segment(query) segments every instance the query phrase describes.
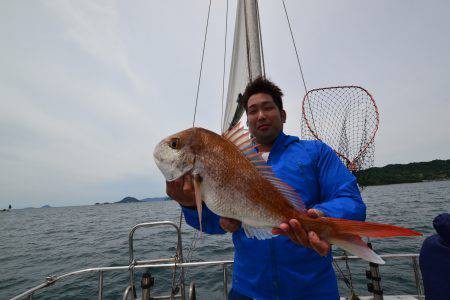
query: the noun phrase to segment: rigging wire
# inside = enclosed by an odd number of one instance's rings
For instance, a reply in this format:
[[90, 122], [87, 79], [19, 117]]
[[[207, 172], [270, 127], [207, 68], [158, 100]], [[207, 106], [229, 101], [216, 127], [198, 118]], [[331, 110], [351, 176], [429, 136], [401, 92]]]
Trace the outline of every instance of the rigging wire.
[[282, 2], [284, 10], [288, 25], [292, 41], [296, 56], [298, 65], [300, 71], [301, 77], [305, 91], [306, 94], [308, 92], [304, 76], [303, 71], [300, 60], [299, 55], [297, 48], [290, 21], [285, 3], [285, 0], [282, 0]]
[[309, 100], [308, 94], [308, 90], [306, 84], [302, 67], [300, 60], [299, 55], [296, 44], [291, 25], [287, 10], [285, 3], [285, 0], [282, 0], [282, 2], [284, 10], [288, 25], [292, 41], [296, 56], [299, 69], [304, 89], [305, 89], [305, 94], [308, 100], [308, 104], [311, 114], [313, 126], [316, 127], [315, 124], [310, 105]]
[[220, 128], [222, 129], [223, 124], [224, 112], [224, 108], [225, 80], [226, 60], [227, 46], [227, 42], [228, 22], [228, 0], [226, 0], [226, 4], [225, 23], [225, 28], [224, 47], [223, 67], [222, 83], [222, 87], [221, 104], [221, 117]]
[[[196, 94], [194, 111], [193, 118], [192, 127], [196, 126], [195, 125], [196, 116], [198, 104], [198, 100], [201, 80], [205, 51], [207, 38], [207, 34], [209, 25], [210, 14], [211, 8], [211, 0], [209, 0], [208, 10], [207, 14], [207, 18], [205, 27], [205, 31], [203, 43], [201, 60], [199, 74], [198, 78]], [[188, 263], [191, 259], [192, 253], [196, 245], [197, 235], [195, 231], [194, 235], [193, 240], [188, 251], [187, 259]], [[179, 223], [180, 231], [181, 229], [182, 219], [183, 215], [183, 211], [181, 209]], [[178, 284], [180, 284], [182, 279], [181, 272], [178, 280]], [[185, 276], [187, 276], [188, 272], [186, 272]], [[176, 272], [176, 269], [173, 271]]]
[[198, 103], [198, 99], [200, 87], [202, 71], [203, 67], [204, 56], [206, 45], [207, 35], [209, 23], [211, 4], [211, 0], [209, 0], [209, 3], [207, 17], [205, 29], [204, 39], [203, 44], [201, 61], [199, 74], [198, 78], [197, 89], [196, 93], [195, 104], [193, 120], [192, 127], [194, 127], [196, 118], [196, 115]]

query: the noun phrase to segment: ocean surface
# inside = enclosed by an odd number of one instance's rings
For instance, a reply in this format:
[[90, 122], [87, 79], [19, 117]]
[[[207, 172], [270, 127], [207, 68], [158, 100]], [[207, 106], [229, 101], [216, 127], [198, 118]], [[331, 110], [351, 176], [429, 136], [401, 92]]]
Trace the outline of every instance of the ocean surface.
[[[128, 232], [137, 223], [167, 220], [178, 223], [180, 211], [179, 206], [172, 201], [151, 203], [119, 204], [37, 209], [23, 209], [0, 213], [0, 299], [8, 299], [44, 282], [47, 275], [59, 275], [72, 271], [92, 267], [103, 267], [128, 265]], [[363, 192], [363, 197], [367, 207], [367, 220], [393, 224], [410, 228], [423, 233], [425, 237], [380, 239], [372, 240], [376, 252], [380, 254], [397, 253], [418, 253], [424, 239], [435, 233], [431, 223], [436, 215], [445, 212], [450, 212], [450, 181], [368, 187]], [[153, 259], [174, 257], [176, 244], [176, 235], [171, 227], [147, 228], [135, 233], [135, 259]], [[33, 299], [93, 299], [97, 297], [98, 274], [86, 274], [64, 279], [34, 295]], [[385, 294], [416, 294], [411, 260], [401, 260], [387, 260], [387, 265], [380, 267]], [[203, 235], [192, 254], [192, 261], [219, 260], [233, 259], [233, 249], [231, 235]], [[199, 299], [222, 299], [222, 271], [220, 267], [203, 267], [188, 271], [187, 281], [195, 281], [197, 285], [197, 294]], [[127, 272], [111, 272], [104, 275], [104, 299], [121, 299], [129, 279]], [[359, 295], [367, 295], [365, 274], [368, 264], [364, 262], [351, 262], [350, 266], [354, 285]], [[169, 294], [172, 270], [161, 270], [151, 273], [155, 278], [155, 285], [151, 295]], [[187, 256], [195, 231], [183, 223], [182, 232], [184, 255]], [[348, 296], [348, 291], [344, 283], [340, 281], [341, 296]], [[345, 265], [340, 263], [341, 268], [345, 269]], [[334, 253], [340, 255], [340, 249]], [[140, 282], [139, 274], [136, 282]]]

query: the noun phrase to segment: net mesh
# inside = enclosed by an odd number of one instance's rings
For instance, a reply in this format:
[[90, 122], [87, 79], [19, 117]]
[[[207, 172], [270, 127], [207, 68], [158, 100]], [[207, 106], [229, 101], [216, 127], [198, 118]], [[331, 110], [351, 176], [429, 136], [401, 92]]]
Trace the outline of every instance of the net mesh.
[[372, 96], [363, 88], [356, 86], [344, 86], [340, 87], [334, 87], [315, 89], [308, 92], [303, 99], [302, 108], [303, 117], [301, 127], [302, 139], [315, 139], [323, 141], [331, 147], [338, 155], [343, 162], [350, 170], [354, 172], [371, 167], [374, 163], [374, 157], [375, 147], [374, 138], [378, 128], [379, 120], [378, 110], [375, 102]]

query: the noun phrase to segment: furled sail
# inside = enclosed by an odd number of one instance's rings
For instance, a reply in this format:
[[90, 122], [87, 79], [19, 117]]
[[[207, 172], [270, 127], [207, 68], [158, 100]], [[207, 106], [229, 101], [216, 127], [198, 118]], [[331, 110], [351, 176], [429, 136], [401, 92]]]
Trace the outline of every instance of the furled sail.
[[239, 0], [237, 6], [233, 46], [232, 56], [225, 111], [222, 127], [222, 132], [224, 132], [237, 123], [241, 117], [244, 111], [243, 107], [239, 105], [238, 100], [248, 82], [254, 78], [262, 74], [262, 58], [261, 49], [259, 20], [257, 0]]

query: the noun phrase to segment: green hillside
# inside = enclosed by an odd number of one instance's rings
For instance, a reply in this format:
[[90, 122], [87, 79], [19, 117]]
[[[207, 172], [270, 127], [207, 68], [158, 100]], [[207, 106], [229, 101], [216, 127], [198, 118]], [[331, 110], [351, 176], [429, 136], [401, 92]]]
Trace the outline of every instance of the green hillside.
[[450, 159], [448, 160], [435, 160], [428, 162], [418, 162], [406, 164], [393, 164], [382, 167], [375, 167], [365, 170], [357, 172], [356, 175], [358, 182], [361, 186], [379, 185], [403, 183], [411, 183], [432, 180], [443, 180], [450, 179]]

